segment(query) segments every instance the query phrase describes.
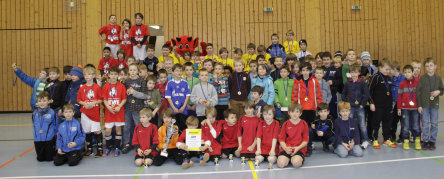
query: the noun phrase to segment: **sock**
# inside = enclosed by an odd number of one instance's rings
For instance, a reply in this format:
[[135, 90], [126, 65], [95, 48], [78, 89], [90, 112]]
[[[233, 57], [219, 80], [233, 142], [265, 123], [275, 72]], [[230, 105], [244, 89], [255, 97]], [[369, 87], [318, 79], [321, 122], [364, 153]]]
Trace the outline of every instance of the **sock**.
[[102, 145], [103, 137], [101, 133], [99, 134], [95, 134], [96, 141], [98, 148], [98, 150], [104, 150], [102, 149]]
[[106, 147], [107, 149], [111, 149], [112, 147], [112, 136], [105, 136], [106, 143]]
[[117, 135], [115, 136], [114, 145], [115, 147], [120, 149], [122, 137], [122, 135]]
[[92, 135], [94, 134], [88, 133], [90, 134], [86, 134], [86, 140], [87, 150], [91, 151], [92, 149]]

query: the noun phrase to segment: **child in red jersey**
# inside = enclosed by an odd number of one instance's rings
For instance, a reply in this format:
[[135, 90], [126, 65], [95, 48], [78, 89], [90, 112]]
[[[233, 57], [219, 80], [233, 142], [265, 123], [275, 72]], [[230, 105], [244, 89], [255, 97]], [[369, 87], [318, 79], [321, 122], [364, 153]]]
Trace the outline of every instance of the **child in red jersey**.
[[136, 149], [135, 164], [137, 166], [142, 166], [140, 165], [148, 166], [153, 163], [153, 159], [158, 153], [156, 148], [159, 143], [157, 126], [150, 123], [152, 117], [152, 113], [151, 109], [145, 108], [139, 112], [140, 122], [135, 128], [132, 143]]
[[[125, 114], [124, 105], [126, 102], [127, 95], [125, 86], [121, 83], [117, 81], [119, 71], [117, 67], [111, 67], [109, 74], [109, 83], [105, 84], [102, 89], [103, 98], [105, 109], [105, 127], [106, 131], [105, 136], [106, 144], [106, 148], [104, 151], [103, 156], [108, 156], [113, 148], [113, 143], [115, 148], [114, 155], [116, 157], [120, 155], [120, 149], [122, 137], [122, 126], [125, 125]], [[111, 132], [114, 125], [116, 130], [116, 135], [114, 140], [112, 140]]]
[[117, 55], [116, 66], [117, 66], [119, 70], [121, 70], [125, 68], [128, 68], [126, 56], [126, 52], [122, 49], [121, 49], [117, 51]]
[[214, 107], [207, 107], [205, 111], [206, 118], [201, 127], [202, 129], [202, 137], [204, 141], [208, 141], [211, 143], [209, 147], [206, 151], [210, 156], [210, 160], [213, 160], [216, 165], [218, 164], [218, 161], [221, 155], [221, 149], [222, 147], [219, 141], [220, 141], [220, 136], [221, 130], [222, 130], [220, 121], [216, 121], [217, 111]]
[[92, 67], [87, 67], [83, 70], [83, 74], [87, 84], [81, 86], [78, 91], [77, 102], [82, 106], [80, 110], [81, 114], [81, 124], [83, 129], [86, 134], [86, 140], [87, 150], [85, 154], [87, 156], [92, 155], [92, 148], [93, 144], [92, 142], [93, 134], [96, 139], [95, 142], [98, 148], [97, 153], [95, 156], [98, 157], [102, 156], [103, 152], [102, 145], [102, 138], [100, 120], [100, 103], [102, 103], [102, 98], [101, 89], [99, 85], [94, 83], [93, 80], [95, 77], [95, 69]]
[[224, 121], [221, 121], [222, 136], [221, 140], [222, 150], [221, 149], [222, 156], [220, 156], [224, 159], [228, 158], [232, 161], [233, 155], [240, 158], [240, 151], [238, 148], [239, 144], [238, 143], [237, 133], [239, 126], [238, 122], [237, 121], [236, 112], [232, 109], [228, 109], [224, 111]]
[[124, 19], [122, 22], [122, 28], [120, 36], [121, 43], [120, 48], [121, 49], [125, 51], [125, 55], [128, 56], [133, 56], [133, 47], [129, 33], [130, 33], [131, 23], [132, 22], [128, 19]]
[[305, 154], [307, 151], [307, 144], [309, 140], [309, 132], [307, 123], [303, 120], [299, 119], [302, 113], [302, 106], [296, 103], [292, 103], [289, 107], [289, 112], [290, 120], [286, 121], [283, 125], [280, 132], [278, 141], [279, 140], [281, 147], [277, 163], [278, 167], [281, 168], [286, 167], [290, 161], [294, 168], [298, 168], [302, 166], [304, 162], [305, 158]]
[[103, 75], [104, 75], [108, 74], [109, 70], [110, 67], [117, 66], [117, 62], [111, 55], [110, 57], [111, 51], [112, 50], [108, 47], [104, 47], [103, 52], [103, 56], [100, 60], [98, 68], [99, 71], [100, 69], [100, 74]]
[[133, 55], [136, 59], [136, 61], [140, 64], [145, 59], [147, 55], [145, 50], [148, 43], [148, 38], [150, 35], [148, 28], [146, 25], [142, 24], [143, 16], [144, 15], [140, 13], [136, 13], [135, 15], [136, 25], [132, 26], [130, 30], [130, 36], [131, 40], [133, 43]]
[[239, 121], [238, 136], [238, 143], [239, 145], [238, 150], [240, 150], [240, 152], [241, 160], [243, 164], [245, 163], [245, 159], [249, 159], [253, 160], [255, 158], [256, 146], [256, 134], [257, 130], [260, 120], [254, 113], [255, 108], [255, 104], [253, 101], [249, 100], [247, 101], [246, 101], [244, 105], [245, 115], [241, 117], [240, 117]]
[[162, 69], [158, 71], [158, 81], [155, 86], [154, 89], [160, 90], [159, 91], [161, 95], [161, 101], [162, 105], [158, 112], [161, 113], [162, 113], [163, 110], [169, 107], [169, 104], [166, 98], [165, 97], [165, 92], [166, 88], [168, 81], [167, 83], [167, 78], [168, 74], [166, 70], [164, 69]]
[[[104, 41], [106, 42], [106, 47], [110, 47], [112, 56], [115, 60], [117, 57], [117, 52], [120, 48], [120, 40], [119, 35], [121, 31], [121, 26], [117, 24], [116, 23], [116, 15], [112, 14], [109, 16], [110, 24], [106, 25], [99, 29], [98, 34], [99, 32], [99, 37]], [[106, 38], [101, 37], [104, 33], [106, 36]]]
[[280, 129], [278, 120], [274, 120], [275, 108], [267, 104], [262, 111], [264, 120], [261, 120], [259, 124], [256, 136], [257, 144], [256, 159], [255, 163], [257, 167], [266, 158], [269, 163], [269, 169], [275, 163], [277, 158], [276, 155], [278, 152], [279, 147], [277, 146], [277, 142], [278, 136]]

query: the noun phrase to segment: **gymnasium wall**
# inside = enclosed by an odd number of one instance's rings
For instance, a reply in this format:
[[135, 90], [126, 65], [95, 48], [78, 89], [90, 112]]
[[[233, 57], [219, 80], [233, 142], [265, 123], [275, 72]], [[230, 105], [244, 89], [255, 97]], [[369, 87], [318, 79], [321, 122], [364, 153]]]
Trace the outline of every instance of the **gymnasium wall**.
[[[294, 0], [38, 0], [0, 0], [0, 53], [2, 73], [0, 87], [0, 111], [30, 111], [29, 103], [31, 88], [18, 80], [14, 87], [15, 76], [11, 68], [12, 62], [17, 62], [20, 68], [30, 75], [36, 77], [42, 67], [84, 64], [89, 63], [98, 64], [103, 44], [98, 37], [97, 32], [100, 27], [108, 23], [108, 16], [112, 13], [117, 15], [119, 24], [125, 17], [134, 22], [134, 13], [141, 12], [145, 15], [144, 24], [164, 26], [166, 40], [186, 34], [214, 44], [217, 50], [222, 46], [229, 48], [240, 47], [245, 50], [248, 43], [269, 45], [271, 33], [279, 33], [282, 43], [285, 39], [285, 33], [289, 28], [296, 32], [296, 39], [306, 38], [308, 42], [308, 48], [311, 52], [345, 50], [352, 48], [359, 52], [366, 50], [370, 52], [373, 59], [387, 58], [398, 61], [403, 65], [414, 59], [423, 59], [429, 56], [438, 59], [438, 72], [442, 77], [444, 73], [441, 67], [444, 48], [442, 46], [444, 39], [444, 1], [436, 0], [392, 0], [388, 1], [378, 0]], [[273, 12], [263, 12], [264, 7], [273, 7]], [[352, 10], [351, 6], [361, 6], [361, 10]], [[72, 1], [75, 5], [72, 9], [68, 3]]]

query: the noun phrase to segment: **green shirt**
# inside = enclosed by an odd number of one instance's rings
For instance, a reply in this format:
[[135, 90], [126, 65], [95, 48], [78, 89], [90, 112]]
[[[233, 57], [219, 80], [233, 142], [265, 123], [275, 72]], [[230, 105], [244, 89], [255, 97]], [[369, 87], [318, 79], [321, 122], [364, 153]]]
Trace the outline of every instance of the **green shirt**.
[[[192, 79], [191, 80], [187, 80], [186, 76], [184, 79], [185, 80], [186, 80], [188, 84], [189, 90], [190, 88], [190, 92], [191, 94], [195, 85], [200, 83], [200, 79], [196, 78], [197, 77], [192, 77]], [[188, 100], [188, 104], [191, 105], [195, 104], [191, 102], [191, 100]]]

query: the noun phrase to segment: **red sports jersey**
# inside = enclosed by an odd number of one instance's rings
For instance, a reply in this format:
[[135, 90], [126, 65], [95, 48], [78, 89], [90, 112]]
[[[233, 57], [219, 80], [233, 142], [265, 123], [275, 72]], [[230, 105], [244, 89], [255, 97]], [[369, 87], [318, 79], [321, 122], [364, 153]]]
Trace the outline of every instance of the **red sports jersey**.
[[125, 51], [125, 55], [126, 57], [133, 56], [133, 47], [129, 34], [130, 31], [128, 30], [122, 30], [122, 34], [121, 43], [120, 49], [123, 49]]
[[98, 70], [104, 70], [104, 73], [107, 74], [108, 74], [110, 68], [114, 66], [117, 66], [117, 60], [116, 60], [112, 57], [111, 56], [107, 59], [106, 59], [103, 57], [101, 58], [98, 66]]
[[178, 142], [185, 143], [186, 139], [186, 130], [184, 130], [180, 135], [177, 141]]
[[120, 43], [120, 39], [119, 35], [121, 31], [121, 26], [119, 25], [114, 25], [108, 24], [99, 29], [99, 34], [105, 34], [106, 36], [106, 43], [111, 44], [118, 44]]
[[219, 121], [214, 121], [212, 124], [213, 127], [216, 132], [216, 136], [215, 137], [211, 134], [209, 125], [207, 124], [202, 125], [202, 138], [204, 141], [208, 141], [208, 139], [211, 143], [211, 147], [213, 150], [213, 152], [205, 151], [211, 155], [221, 155], [221, 151], [222, 147], [220, 143], [218, 142], [220, 133], [221, 133], [221, 125]]
[[165, 93], [166, 87], [168, 82], [163, 83], [165, 84], [156, 83], [155, 87], [154, 88], [154, 89], [158, 89], [161, 95], [161, 97], [162, 107], [159, 109], [158, 113], [161, 114], [163, 110], [169, 107], [169, 104], [166, 98], [165, 97]]
[[128, 68], [127, 61], [127, 59], [125, 59], [122, 61], [117, 59], [116, 61], [117, 63], [116, 67], [117, 66], [119, 70], [121, 70], [125, 68]]
[[[289, 147], [294, 147], [299, 146], [303, 141], [308, 142], [309, 140], [309, 132], [307, 123], [303, 120], [300, 120], [298, 124], [294, 124], [289, 120], [283, 124], [283, 125], [280, 132], [278, 141], [281, 142], [285, 142], [288, 148]], [[306, 151], [307, 151], [307, 147], [305, 147], [299, 150], [305, 155]], [[281, 147], [280, 152], [284, 151]]]
[[[83, 101], [84, 102], [89, 103], [97, 101], [102, 100], [101, 90], [100, 86], [94, 83], [93, 82], [93, 86], [82, 85], [79, 89], [77, 98], [77, 102]], [[88, 116], [91, 120], [96, 122], [100, 122], [100, 105], [96, 104], [93, 108], [89, 109], [84, 108], [84, 106], [81, 107], [80, 112]]]
[[239, 126], [237, 122], [234, 126], [229, 126], [225, 120], [221, 120], [221, 124], [222, 132], [223, 137], [221, 139], [222, 149], [239, 147], [238, 146], [238, 136], [237, 134]]
[[[123, 99], [124, 101], [127, 97], [126, 89], [125, 87], [122, 83], [118, 82], [116, 84], [112, 84], [108, 83], [103, 86], [102, 89], [103, 100], [107, 100], [109, 105], [112, 106], [117, 106], [121, 104]], [[105, 123], [118, 122], [125, 122], [125, 113], [124, 106], [122, 106], [122, 108], [117, 113], [113, 114], [105, 107]]]
[[256, 152], [256, 148], [252, 151], [248, 151], [247, 148], [251, 146], [253, 143], [256, 137], [257, 130], [260, 120], [260, 119], [255, 116], [253, 117], [242, 116], [239, 120], [238, 137], [241, 136], [242, 138], [242, 146], [241, 153], [254, 153]]
[[[261, 154], [264, 155], [269, 155], [270, 151], [272, 147], [272, 140], [274, 139], [278, 140], [279, 130], [280, 132], [279, 122], [275, 120], [274, 119], [270, 125], [267, 124], [265, 120], [261, 120], [261, 121], [258, 128], [256, 137], [261, 139]], [[275, 155], [279, 154], [278, 153], [278, 143], [276, 143], [275, 150]]]
[[[153, 124], [151, 124], [147, 127], [143, 127], [143, 126], [144, 125], [140, 124], [136, 126], [134, 130], [132, 144], [133, 146], [138, 145], [139, 145], [141, 150], [146, 151], [144, 150], [150, 149], [152, 144], [159, 144], [157, 126]], [[135, 150], [137, 156], [137, 149], [136, 151]], [[153, 156], [155, 156], [154, 154], [153, 152]]]
[[[143, 40], [144, 36], [149, 36], [150, 34], [147, 26], [143, 24], [139, 25], [135, 25], [131, 27], [130, 32], [130, 36], [131, 38], [135, 38], [135, 40], [139, 43]], [[147, 40], [141, 45], [146, 45], [148, 42], [148, 38]], [[133, 44], [134, 46], [138, 44]]]

